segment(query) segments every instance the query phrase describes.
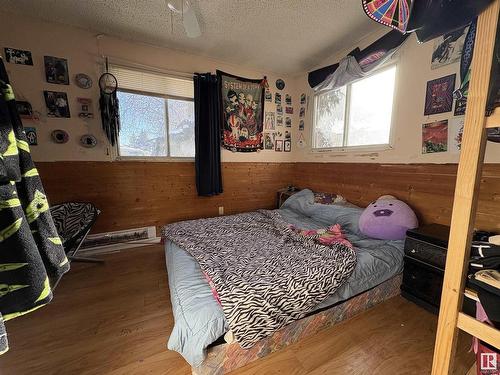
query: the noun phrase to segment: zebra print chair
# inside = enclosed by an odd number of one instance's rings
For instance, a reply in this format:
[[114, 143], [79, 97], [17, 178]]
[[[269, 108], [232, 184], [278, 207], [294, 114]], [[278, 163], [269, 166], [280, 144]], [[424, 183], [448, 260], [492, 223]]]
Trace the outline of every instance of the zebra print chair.
[[101, 263], [104, 261], [94, 258], [81, 257], [75, 256], [96, 220], [100, 212], [92, 203], [87, 203], [67, 202], [62, 204], [51, 206], [50, 211], [55, 225], [64, 247], [66, 253], [70, 261], [75, 261]]

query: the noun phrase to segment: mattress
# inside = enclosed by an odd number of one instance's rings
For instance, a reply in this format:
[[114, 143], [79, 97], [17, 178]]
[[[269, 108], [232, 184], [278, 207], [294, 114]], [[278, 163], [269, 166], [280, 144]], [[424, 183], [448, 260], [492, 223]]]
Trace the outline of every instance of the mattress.
[[[388, 241], [371, 239], [360, 233], [357, 225], [362, 209], [353, 206], [315, 204], [312, 191], [304, 190], [289, 198], [278, 212], [291, 224], [304, 229], [320, 229], [336, 223], [340, 224], [356, 250], [357, 262], [355, 269], [347, 282], [310, 312], [322, 309], [350, 298], [372, 288], [389, 279], [403, 270], [403, 241]], [[198, 264], [194, 258], [174, 243], [167, 241], [165, 245], [166, 259], [171, 300], [175, 324], [168, 341], [168, 348], [181, 354], [191, 366], [198, 367], [204, 360], [207, 347], [226, 333], [229, 329], [221, 307], [216, 301], [206, 280]]]

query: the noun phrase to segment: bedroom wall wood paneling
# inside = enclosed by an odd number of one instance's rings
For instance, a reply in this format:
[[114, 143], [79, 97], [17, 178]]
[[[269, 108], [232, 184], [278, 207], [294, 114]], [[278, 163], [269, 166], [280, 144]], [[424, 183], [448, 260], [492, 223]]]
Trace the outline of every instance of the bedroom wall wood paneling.
[[102, 212], [93, 229], [94, 233], [111, 231], [153, 225], [159, 227], [167, 223], [182, 220], [203, 217], [218, 216], [218, 206], [224, 206], [225, 215], [263, 208], [274, 208], [276, 203], [276, 191], [292, 183], [293, 172], [293, 163], [223, 163], [223, 173], [224, 193], [214, 197], [198, 197], [196, 192], [194, 162], [155, 162], [120, 161], [116, 162], [43, 162], [36, 163], [51, 205], [67, 201], [92, 201]]
[[[383, 194], [391, 194], [405, 201], [417, 212], [419, 219], [423, 224], [432, 222], [450, 225], [457, 168], [457, 164], [384, 164], [362, 163], [296, 163], [294, 171], [294, 183], [302, 188], [308, 187], [318, 191], [336, 192], [343, 195], [350, 201], [361, 206], [365, 206]], [[482, 175], [478, 210], [475, 227], [484, 230], [500, 231], [500, 164], [485, 164]]]

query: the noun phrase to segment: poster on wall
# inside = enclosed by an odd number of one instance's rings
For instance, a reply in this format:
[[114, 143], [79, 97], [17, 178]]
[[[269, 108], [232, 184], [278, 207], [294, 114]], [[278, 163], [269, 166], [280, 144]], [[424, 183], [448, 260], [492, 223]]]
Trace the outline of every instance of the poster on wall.
[[433, 80], [427, 82], [427, 88], [426, 93], [424, 115], [432, 115], [451, 111], [453, 103], [453, 94], [455, 83], [456, 73], [451, 75]]
[[275, 113], [273, 112], [265, 112], [265, 116], [264, 129], [267, 130], [275, 130]]
[[461, 58], [465, 40], [469, 27], [467, 27], [445, 34], [435, 39], [434, 43], [432, 56], [431, 69], [436, 69], [446, 65], [458, 62]]
[[32, 127], [24, 127], [25, 134], [29, 145], [38, 145], [38, 142], [36, 128]]
[[11, 48], [4, 48], [5, 56], [7, 62], [10, 63], [24, 65], [28, 65], [33, 66], [33, 62], [32, 55], [31, 51], [26, 50], [22, 50]]
[[422, 125], [422, 153], [424, 154], [442, 152], [446, 152], [448, 148], [448, 120], [442, 120], [434, 122], [425, 124]]
[[275, 138], [275, 134], [273, 133], [264, 133], [264, 149], [267, 150], [273, 150], [274, 148]]
[[228, 74], [221, 71], [217, 71], [220, 87], [220, 93], [223, 112], [222, 146], [234, 152], [249, 152], [261, 150], [263, 147], [263, 138], [262, 134], [263, 128], [264, 88], [264, 84], [265, 79], [248, 79]]
[[64, 92], [48, 91], [44, 91], [44, 95], [47, 111], [47, 117], [66, 118], [70, 118], [70, 112], [68, 102], [67, 94]]
[[464, 124], [464, 117], [459, 118], [454, 118], [450, 120], [448, 126], [448, 148], [451, 153], [459, 153], [461, 149], [462, 138], [463, 134]]
[[69, 77], [67, 60], [63, 58], [60, 58], [52, 56], [44, 56], [44, 61], [46, 80], [48, 83], [69, 85]]

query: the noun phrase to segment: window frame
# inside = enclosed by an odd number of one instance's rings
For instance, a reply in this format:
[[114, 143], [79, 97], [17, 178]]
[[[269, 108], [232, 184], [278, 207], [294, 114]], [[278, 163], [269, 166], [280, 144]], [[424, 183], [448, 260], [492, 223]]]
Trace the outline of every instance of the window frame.
[[344, 109], [345, 118], [344, 123], [343, 142], [343, 146], [318, 148], [313, 146], [315, 131], [315, 127], [317, 119], [317, 102], [319, 94], [314, 94], [312, 126], [310, 132], [311, 145], [310, 152], [313, 153], [342, 153], [366, 151], [384, 151], [394, 149], [394, 118], [398, 89], [397, 85], [398, 69], [398, 63], [393, 63], [376, 70], [373, 74], [378, 74], [390, 69], [394, 68], [395, 79], [393, 93], [393, 100], [391, 110], [391, 115], [389, 127], [389, 136], [388, 143], [379, 144], [363, 145], [349, 146], [345, 145], [347, 140], [348, 132], [348, 128], [350, 121], [350, 112], [352, 84], [371, 77], [372, 74], [358, 80], [352, 82], [346, 85], [346, 101]]
[[[167, 156], [134, 156], [120, 155], [120, 151], [119, 136], [115, 147], [116, 153], [116, 160], [121, 161], [148, 161], [157, 162], [161, 161], [170, 162], [191, 162], [195, 160], [195, 156], [189, 157], [174, 156], [170, 156], [170, 139], [169, 130], [168, 111], [166, 111], [166, 140], [168, 148], [167, 148], [169, 155]], [[128, 89], [118, 88], [117, 92], [123, 92], [127, 93], [147, 96], [151, 96], [164, 99], [180, 100], [194, 102], [194, 98], [176, 96], [153, 93], [147, 91], [143, 91]]]

